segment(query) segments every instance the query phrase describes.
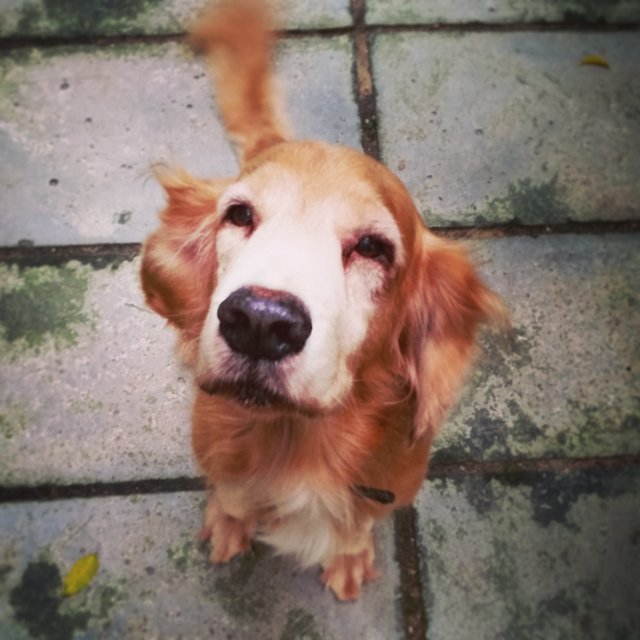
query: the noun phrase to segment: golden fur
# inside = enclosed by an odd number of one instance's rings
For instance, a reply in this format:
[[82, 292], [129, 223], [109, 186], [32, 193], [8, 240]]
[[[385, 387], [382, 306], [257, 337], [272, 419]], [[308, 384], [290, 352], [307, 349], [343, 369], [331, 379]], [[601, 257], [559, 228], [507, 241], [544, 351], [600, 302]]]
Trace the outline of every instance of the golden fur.
[[[168, 196], [160, 227], [145, 241], [141, 278], [148, 304], [177, 328], [182, 358], [194, 371], [198, 388], [193, 417], [192, 439], [195, 456], [211, 490], [205, 517], [205, 535], [213, 544], [212, 561], [224, 562], [249, 549], [252, 537], [267, 541], [281, 552], [294, 554], [303, 565], [321, 564], [323, 581], [341, 600], [358, 597], [362, 583], [375, 577], [372, 523], [413, 500], [425, 476], [430, 446], [472, 359], [479, 326], [503, 318], [501, 302], [480, 280], [462, 248], [428, 232], [402, 183], [378, 162], [356, 151], [315, 142], [291, 141], [276, 104], [270, 61], [272, 37], [262, 5], [249, 0], [235, 0], [205, 15], [192, 31], [192, 42], [205, 53], [218, 86], [220, 111], [239, 148], [241, 170], [237, 179], [199, 180], [178, 169], [156, 172]], [[271, 271], [283, 271], [273, 282], [293, 282], [291, 290], [312, 310], [313, 331], [302, 351], [269, 366], [281, 376], [283, 402], [257, 403], [233, 395], [233, 378], [224, 363], [246, 363], [221, 340], [215, 315], [221, 289], [245, 278], [258, 291], [277, 289], [251, 279], [253, 255], [268, 284]], [[353, 243], [374, 228], [394, 250], [388, 260], [353, 250]], [[258, 220], [253, 229], [230, 225], [225, 213], [238, 199], [250, 201]], [[364, 487], [392, 492], [390, 504], [360, 490]], [[326, 321], [318, 311], [334, 305], [340, 309]], [[328, 250], [305, 262], [318, 242]], [[305, 360], [307, 349], [314, 347], [319, 355]], [[228, 382], [218, 388], [209, 384], [218, 377]], [[308, 272], [295, 281], [297, 267]]]

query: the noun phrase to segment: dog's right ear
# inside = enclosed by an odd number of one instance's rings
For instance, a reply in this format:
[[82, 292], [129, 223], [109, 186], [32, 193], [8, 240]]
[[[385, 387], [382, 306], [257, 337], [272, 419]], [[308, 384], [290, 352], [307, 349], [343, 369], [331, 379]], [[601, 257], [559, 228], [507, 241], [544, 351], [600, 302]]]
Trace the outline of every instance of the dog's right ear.
[[203, 15], [190, 31], [190, 41], [195, 49], [205, 54], [208, 65], [216, 85], [216, 95], [220, 111], [232, 140], [236, 143], [242, 167], [267, 148], [291, 138], [285, 115], [279, 104], [278, 93], [271, 60], [275, 37], [271, 22], [271, 17], [265, 0], [223, 0], [207, 11]]
[[509, 326], [508, 315], [499, 297], [484, 284], [462, 246], [438, 238], [425, 229], [418, 235], [402, 295], [404, 305], [398, 317], [401, 322], [399, 337], [400, 368], [416, 396], [416, 413], [412, 436], [415, 440], [425, 436], [433, 437], [453, 402], [476, 352], [476, 339], [482, 325], [505, 329]]
[[207, 312], [210, 298], [215, 282], [216, 261], [214, 235], [216, 222], [215, 213], [218, 199], [230, 181], [198, 180], [180, 169], [170, 169], [163, 167], [154, 169], [154, 174], [164, 188], [167, 198], [167, 205], [161, 216], [161, 225], [146, 241], [143, 247], [141, 271], [142, 288], [148, 305], [178, 329], [184, 339], [192, 340], [198, 337]]

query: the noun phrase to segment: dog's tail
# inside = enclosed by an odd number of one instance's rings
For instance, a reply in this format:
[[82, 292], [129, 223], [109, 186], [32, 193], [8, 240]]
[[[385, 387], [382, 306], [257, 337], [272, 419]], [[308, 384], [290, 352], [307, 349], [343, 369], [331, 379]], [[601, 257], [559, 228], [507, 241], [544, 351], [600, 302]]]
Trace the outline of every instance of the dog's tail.
[[272, 69], [271, 56], [275, 37], [272, 27], [270, 14], [264, 0], [223, 0], [218, 2], [203, 15], [190, 31], [190, 41], [195, 48], [205, 54], [209, 68], [217, 87], [217, 98], [220, 111], [232, 139], [237, 144], [240, 161], [244, 164], [268, 147], [290, 138], [282, 111], [278, 108], [274, 74]]

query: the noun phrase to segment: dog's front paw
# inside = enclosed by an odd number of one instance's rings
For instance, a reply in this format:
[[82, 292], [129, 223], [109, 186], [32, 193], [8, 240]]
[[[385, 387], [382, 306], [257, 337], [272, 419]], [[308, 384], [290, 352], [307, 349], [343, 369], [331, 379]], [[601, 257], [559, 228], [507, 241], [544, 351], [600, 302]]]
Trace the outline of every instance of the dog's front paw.
[[210, 559], [214, 563], [226, 563], [238, 554], [245, 553], [251, 550], [251, 539], [255, 532], [255, 523], [250, 520], [242, 520], [229, 515], [222, 511], [215, 497], [211, 495], [205, 513], [205, 522], [201, 534], [201, 538], [210, 540], [212, 547]]
[[373, 552], [371, 548], [367, 548], [359, 553], [353, 554], [342, 554], [333, 556], [328, 562], [323, 564], [323, 573], [321, 579], [324, 584], [332, 590], [338, 599], [344, 601], [358, 599], [363, 583], [374, 580], [380, 575], [373, 565]]

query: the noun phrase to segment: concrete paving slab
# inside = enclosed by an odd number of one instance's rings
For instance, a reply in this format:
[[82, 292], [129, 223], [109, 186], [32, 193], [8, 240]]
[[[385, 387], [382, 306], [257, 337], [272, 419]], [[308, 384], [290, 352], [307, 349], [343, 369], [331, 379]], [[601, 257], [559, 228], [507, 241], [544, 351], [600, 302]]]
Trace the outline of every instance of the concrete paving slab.
[[[381, 144], [384, 160], [406, 182], [429, 224], [444, 226], [506, 223], [541, 224], [573, 221], [638, 219], [640, 215], [640, 145], [640, 120], [637, 106], [640, 102], [640, 40], [635, 33], [380, 33], [373, 43], [373, 71], [377, 89]], [[601, 54], [610, 63], [610, 69], [579, 64], [586, 54]]]
[[160, 317], [145, 309], [138, 282], [139, 261], [99, 270], [72, 262], [61, 267], [30, 268], [20, 271], [0, 265], [0, 397], [0, 484], [9, 485], [54, 482], [105, 482], [128, 479], [196, 475], [190, 452], [190, 408], [192, 389], [189, 375], [177, 365], [174, 352], [175, 339]]
[[640, 2], [636, 0], [615, 0], [607, 2], [594, 2], [590, 0], [489, 0], [481, 3], [476, 0], [458, 0], [454, 2], [443, 0], [367, 0], [367, 23], [372, 24], [443, 24], [479, 22], [483, 23], [572, 22], [603, 23], [632, 23], [640, 20]]
[[[24, 639], [30, 630], [32, 637], [51, 637], [54, 629], [58, 640], [98, 638], [221, 638], [237, 640], [254, 640], [258, 638], [326, 640], [390, 640], [403, 637], [397, 600], [399, 584], [390, 522], [377, 530], [378, 565], [384, 576], [367, 585], [360, 600], [352, 604], [339, 603], [319, 583], [317, 570], [299, 571], [289, 559], [274, 556], [267, 548], [258, 545], [249, 556], [235, 559], [229, 566], [213, 566], [208, 562], [208, 548], [195, 539], [201, 523], [203, 496], [197, 492], [9, 505], [0, 506], [0, 635], [6, 640]], [[62, 600], [57, 592], [60, 581], [74, 562], [87, 553], [98, 553], [101, 568], [87, 588], [76, 595]]]
[[[6, 168], [0, 178], [0, 245], [13, 245], [22, 241], [38, 244], [64, 244], [141, 241], [155, 225], [163, 199], [159, 187], [149, 177], [151, 163], [160, 160], [179, 163], [194, 174], [212, 177], [234, 174], [237, 168], [233, 152], [215, 113], [209, 82], [199, 61], [191, 57], [181, 45], [168, 43], [151, 45], [123, 45], [100, 48], [86, 47], [16, 50], [0, 59], [0, 82], [5, 87], [0, 97], [0, 154]], [[284, 42], [279, 50], [278, 65], [290, 107], [292, 124], [298, 135], [359, 146], [358, 111], [353, 97], [351, 73], [352, 46], [347, 37], [301, 38]], [[331, 87], [326, 86], [325, 77], [332, 77]]]
[[[209, 4], [206, 0], [139, 0], [132, 2], [115, 2], [108, 0], [100, 0], [89, 3], [72, 1], [52, 2], [45, 0], [4, 0], [0, 9], [0, 37], [24, 38], [29, 37], [51, 37], [102, 36], [176, 34], [183, 33], [202, 9]], [[295, 0], [277, 0], [272, 3], [279, 16], [279, 23], [286, 29], [331, 28], [349, 26], [351, 22], [348, 0], [315, 0], [309, 4]]]
[[[173, 351], [174, 335], [159, 317], [146, 310], [138, 288], [138, 259], [107, 270], [71, 263], [63, 266], [25, 269], [0, 267], [0, 442], [0, 484], [10, 485], [128, 480], [195, 475], [189, 441], [191, 386], [189, 374], [179, 368]], [[479, 242], [475, 251], [490, 284], [504, 297], [513, 314], [515, 344], [487, 341], [487, 350], [451, 418], [442, 429], [434, 451], [434, 462], [563, 456], [576, 457], [640, 453], [640, 402], [638, 373], [640, 369], [638, 298], [637, 283], [640, 279], [640, 253], [636, 236], [560, 236], [536, 239], [518, 238]]]
[[590, 638], [597, 640], [635, 638], [640, 621], [640, 603], [638, 538], [640, 515], [637, 508], [640, 474], [635, 468], [624, 470], [600, 470], [531, 474], [516, 478], [463, 477], [427, 482], [420, 496], [418, 518], [430, 640], [491, 638], [518, 639], [557, 639]]
[[512, 315], [513, 333], [510, 341], [498, 336], [485, 338], [485, 349], [461, 399], [437, 438], [432, 461], [486, 460], [549, 457], [581, 457], [640, 454], [640, 312], [638, 283], [640, 279], [640, 238], [636, 235], [576, 236], [564, 235], [538, 238], [515, 238], [478, 242], [472, 249], [488, 283], [503, 297]]

